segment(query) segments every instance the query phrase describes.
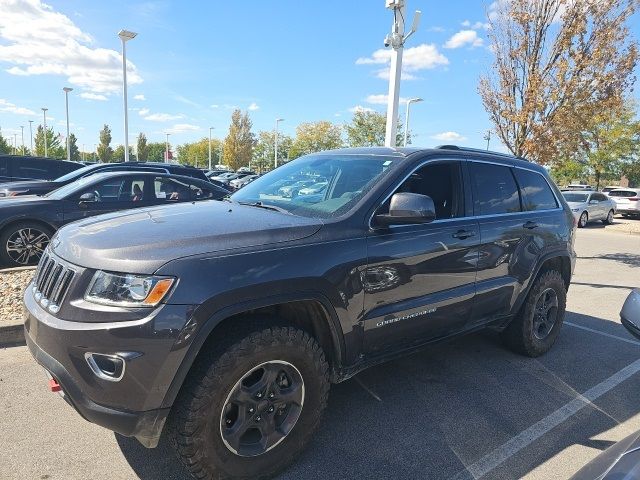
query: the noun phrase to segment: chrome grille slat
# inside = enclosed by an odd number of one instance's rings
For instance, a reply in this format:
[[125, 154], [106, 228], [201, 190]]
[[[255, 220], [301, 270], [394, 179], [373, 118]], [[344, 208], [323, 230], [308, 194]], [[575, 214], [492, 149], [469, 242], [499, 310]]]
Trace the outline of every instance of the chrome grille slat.
[[70, 287], [76, 272], [55, 259], [49, 253], [45, 253], [42, 258], [36, 271], [34, 278], [34, 293], [36, 301], [40, 303], [42, 307], [53, 313], [57, 313]]

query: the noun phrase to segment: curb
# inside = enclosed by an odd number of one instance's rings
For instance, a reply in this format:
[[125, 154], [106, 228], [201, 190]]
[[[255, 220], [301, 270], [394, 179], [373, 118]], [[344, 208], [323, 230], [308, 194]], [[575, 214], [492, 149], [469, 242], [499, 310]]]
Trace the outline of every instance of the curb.
[[38, 267], [34, 265], [35, 266], [29, 266], [13, 267], [4, 269], [0, 269], [0, 274], [17, 272], [21, 271], [34, 270]]
[[0, 348], [12, 347], [17, 346], [25, 345], [24, 330], [24, 326], [21, 322], [20, 324], [9, 325], [5, 326], [0, 326]]

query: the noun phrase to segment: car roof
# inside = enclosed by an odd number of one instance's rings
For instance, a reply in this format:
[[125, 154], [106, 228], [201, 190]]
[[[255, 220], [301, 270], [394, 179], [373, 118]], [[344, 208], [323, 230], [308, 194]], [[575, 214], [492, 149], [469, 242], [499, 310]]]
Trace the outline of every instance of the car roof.
[[628, 187], [618, 187], [613, 190], [614, 191], [629, 191], [640, 192], [640, 188]]

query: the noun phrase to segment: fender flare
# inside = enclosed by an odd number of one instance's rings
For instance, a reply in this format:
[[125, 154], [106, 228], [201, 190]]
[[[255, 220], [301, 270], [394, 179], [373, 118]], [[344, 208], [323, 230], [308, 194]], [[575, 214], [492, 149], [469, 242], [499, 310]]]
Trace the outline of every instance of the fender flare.
[[224, 320], [234, 315], [254, 309], [285, 303], [297, 301], [317, 301], [322, 305], [329, 317], [329, 330], [334, 351], [336, 364], [334, 370], [339, 369], [344, 360], [345, 348], [344, 337], [338, 316], [334, 308], [326, 296], [318, 292], [298, 292], [290, 294], [262, 297], [235, 304], [217, 311], [212, 314], [203, 313], [204, 321], [196, 319], [197, 312], [184, 327], [176, 343], [180, 342], [185, 332], [196, 332], [194, 337], [191, 341], [185, 354], [164, 397], [162, 404], [163, 408], [172, 406], [185, 380], [204, 344], [216, 327]]

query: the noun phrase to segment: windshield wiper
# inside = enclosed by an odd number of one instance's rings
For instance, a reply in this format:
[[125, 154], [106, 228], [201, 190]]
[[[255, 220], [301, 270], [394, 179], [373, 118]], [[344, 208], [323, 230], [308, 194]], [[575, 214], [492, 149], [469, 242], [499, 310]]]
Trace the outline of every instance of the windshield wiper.
[[257, 207], [276, 211], [282, 213], [292, 215], [292, 213], [284, 208], [269, 204], [264, 204], [263, 202], [257, 201], [259, 202], [238, 202], [240, 205]]

